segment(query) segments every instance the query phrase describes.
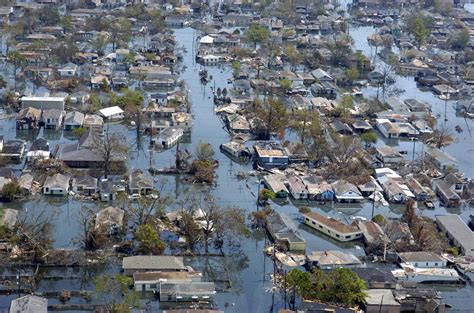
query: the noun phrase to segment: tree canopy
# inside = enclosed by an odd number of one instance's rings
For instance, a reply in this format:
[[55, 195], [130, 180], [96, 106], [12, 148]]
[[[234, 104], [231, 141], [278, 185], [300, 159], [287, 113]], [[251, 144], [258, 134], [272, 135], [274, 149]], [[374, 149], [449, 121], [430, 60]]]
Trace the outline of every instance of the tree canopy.
[[257, 48], [257, 44], [264, 44], [268, 41], [270, 37], [270, 33], [268, 29], [263, 26], [254, 23], [250, 25], [250, 26], [245, 33], [245, 35], [248, 41], [254, 43], [255, 49]]

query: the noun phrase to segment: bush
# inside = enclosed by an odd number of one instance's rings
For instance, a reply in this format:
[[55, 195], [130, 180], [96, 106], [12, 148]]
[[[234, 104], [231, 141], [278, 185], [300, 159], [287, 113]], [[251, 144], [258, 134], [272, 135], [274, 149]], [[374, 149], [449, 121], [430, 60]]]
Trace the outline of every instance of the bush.
[[195, 175], [194, 176], [197, 182], [212, 184], [214, 181], [214, 163], [210, 160], [197, 160], [192, 163], [191, 169], [191, 173]]
[[455, 257], [459, 256], [460, 252], [458, 247], [451, 247], [446, 250], [447, 253], [453, 255]]
[[2, 190], [0, 194], [3, 199], [7, 201], [12, 201], [19, 193], [20, 195], [20, 187], [19, 185], [15, 180], [4, 185]]
[[384, 226], [387, 222], [386, 218], [382, 215], [380, 214], [375, 215], [372, 219], [372, 221], [380, 225], [380, 226]]
[[271, 200], [275, 199], [276, 196], [274, 192], [268, 189], [265, 188], [261, 190], [259, 196], [260, 200], [265, 201]]
[[301, 207], [300, 209], [299, 207], [299, 212], [303, 214], [305, 214], [311, 212], [311, 209], [307, 207]]

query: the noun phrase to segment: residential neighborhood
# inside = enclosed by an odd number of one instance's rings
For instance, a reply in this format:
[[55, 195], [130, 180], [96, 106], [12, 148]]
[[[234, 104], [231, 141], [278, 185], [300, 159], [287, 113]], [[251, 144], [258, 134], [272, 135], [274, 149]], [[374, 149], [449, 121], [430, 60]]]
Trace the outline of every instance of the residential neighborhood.
[[461, 0], [342, 0], [74, 1], [6, 1], [0, 4], [0, 312], [280, 312], [416, 312], [437, 313], [474, 311], [474, 98], [474, 4]]

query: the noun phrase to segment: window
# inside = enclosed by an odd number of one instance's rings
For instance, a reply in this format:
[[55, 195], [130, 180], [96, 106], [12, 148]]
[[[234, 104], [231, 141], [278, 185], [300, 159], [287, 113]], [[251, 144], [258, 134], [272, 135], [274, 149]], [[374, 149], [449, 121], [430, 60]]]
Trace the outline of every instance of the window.
[[415, 263], [416, 268], [418, 265], [418, 263]]
[[313, 220], [312, 223], [313, 225], [317, 225], [316, 224]]
[[157, 284], [150, 284], [150, 288], [152, 288], [156, 289], [157, 288]]
[[438, 266], [438, 263], [436, 261], [435, 266]]
[[352, 237], [349, 235], [344, 237], [347, 239], [350, 239]]
[[309, 221], [309, 218], [305, 218], [306, 221]]
[[320, 229], [324, 229], [323, 228], [320, 224], [319, 227]]
[[426, 262], [426, 266], [430, 265], [428, 264], [430, 263]]
[[336, 234], [336, 237], [339, 238], [340, 238], [340, 235]]

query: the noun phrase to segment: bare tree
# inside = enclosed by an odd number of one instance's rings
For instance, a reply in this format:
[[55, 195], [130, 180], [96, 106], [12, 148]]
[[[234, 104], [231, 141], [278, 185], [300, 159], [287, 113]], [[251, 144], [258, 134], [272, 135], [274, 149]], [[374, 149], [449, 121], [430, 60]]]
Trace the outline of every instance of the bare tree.
[[126, 156], [128, 149], [125, 138], [122, 134], [118, 133], [112, 133], [107, 130], [102, 138], [96, 134], [92, 137], [94, 142], [92, 149], [101, 157], [104, 173], [104, 177], [107, 178], [110, 172], [113, 167], [122, 164]]
[[428, 136], [426, 140], [426, 143], [435, 147], [439, 149], [440, 148], [447, 146], [453, 142], [453, 140], [452, 131], [448, 128], [444, 126], [440, 128], [435, 130], [429, 135]]

